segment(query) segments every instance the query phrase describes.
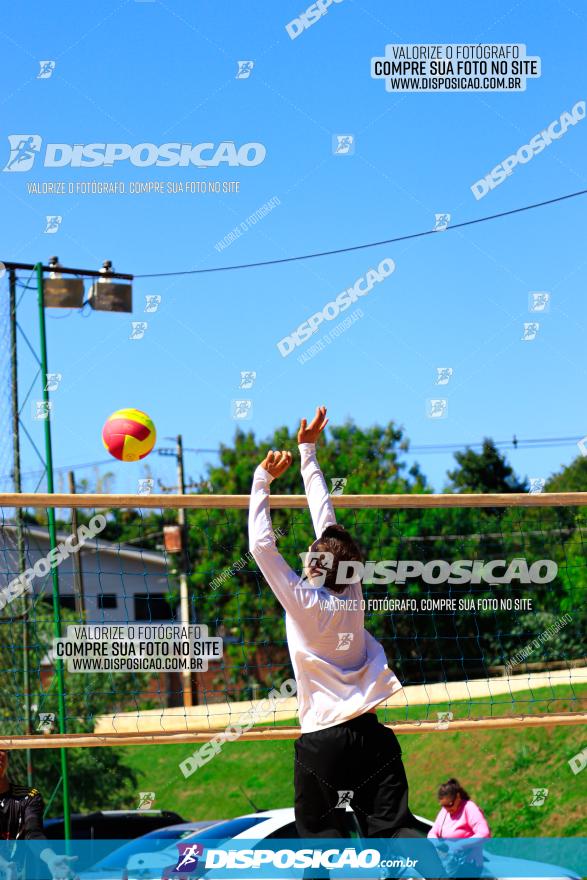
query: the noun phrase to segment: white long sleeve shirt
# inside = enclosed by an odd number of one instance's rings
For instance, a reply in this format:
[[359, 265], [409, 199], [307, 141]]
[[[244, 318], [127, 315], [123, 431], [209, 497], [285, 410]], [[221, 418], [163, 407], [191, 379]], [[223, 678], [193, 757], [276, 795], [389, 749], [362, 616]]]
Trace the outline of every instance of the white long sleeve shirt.
[[[260, 465], [254, 473], [249, 512], [249, 532], [250, 550], [271, 589], [286, 612], [286, 627], [288, 646], [297, 684], [300, 723], [303, 734], [334, 726], [373, 709], [402, 687], [392, 670], [388, 666], [385, 654], [379, 642], [364, 629], [363, 595], [360, 582], [351, 584], [340, 594], [335, 594], [324, 587], [312, 587], [292, 570], [277, 550], [269, 510], [269, 486], [274, 478]], [[325, 529], [336, 522], [330, 496], [316, 457], [314, 444], [300, 444], [302, 475], [316, 537], [320, 537]]]

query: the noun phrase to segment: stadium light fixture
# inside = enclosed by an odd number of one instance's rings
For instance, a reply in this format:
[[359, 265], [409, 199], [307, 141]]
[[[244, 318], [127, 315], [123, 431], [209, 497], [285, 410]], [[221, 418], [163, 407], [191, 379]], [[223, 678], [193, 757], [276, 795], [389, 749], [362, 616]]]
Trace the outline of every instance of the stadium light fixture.
[[98, 278], [92, 285], [89, 292], [88, 301], [91, 307], [96, 310], [114, 312], [123, 312], [128, 313], [132, 312], [132, 285], [128, 283], [116, 283], [110, 279], [113, 269], [111, 261], [106, 260], [99, 271], [103, 277]]
[[50, 271], [48, 278], [44, 279], [43, 286], [45, 307], [54, 308], [82, 308], [84, 299], [84, 283], [81, 278], [63, 277], [58, 270], [61, 266], [58, 256], [52, 256], [49, 261], [49, 266], [56, 271]]

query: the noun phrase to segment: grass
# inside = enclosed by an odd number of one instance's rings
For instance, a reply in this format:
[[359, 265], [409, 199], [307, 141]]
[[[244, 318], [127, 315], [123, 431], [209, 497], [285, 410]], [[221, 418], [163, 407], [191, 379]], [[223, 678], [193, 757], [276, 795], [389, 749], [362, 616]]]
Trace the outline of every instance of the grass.
[[[410, 787], [410, 806], [414, 812], [433, 819], [437, 810], [435, 794], [438, 784], [455, 775], [484, 812], [495, 837], [581, 836], [586, 831], [585, 788], [587, 773], [574, 775], [567, 761], [587, 746], [585, 726], [566, 726], [460, 732], [443, 731], [399, 736]], [[293, 806], [293, 740], [286, 741], [225, 743], [222, 752], [186, 780], [179, 770], [179, 763], [200, 746], [164, 745], [125, 747], [123, 759], [139, 774], [140, 789], [156, 791], [155, 808], [175, 810], [189, 820], [231, 818], [254, 810], [249, 798], [259, 810]], [[565, 685], [516, 694], [516, 711], [529, 711], [536, 706], [553, 711], [577, 711], [585, 705], [587, 686], [576, 686], [572, 693]], [[473, 709], [468, 702], [414, 707], [409, 718], [436, 718], [435, 712], [451, 710], [455, 717], [476, 717], [487, 712], [488, 700], [476, 700]], [[501, 697], [490, 706], [492, 716], [512, 713], [511, 698]], [[533, 788], [548, 788], [548, 795], [542, 807], [530, 807]], [[405, 720], [406, 709], [382, 711], [381, 721]], [[577, 696], [582, 697], [582, 706], [577, 704]]]

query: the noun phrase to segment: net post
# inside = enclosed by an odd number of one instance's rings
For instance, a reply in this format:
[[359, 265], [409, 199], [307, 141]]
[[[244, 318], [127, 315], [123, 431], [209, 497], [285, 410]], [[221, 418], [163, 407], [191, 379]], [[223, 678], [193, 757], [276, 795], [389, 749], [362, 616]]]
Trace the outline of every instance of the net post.
[[[48, 367], [43, 282], [43, 266], [40, 262], [35, 265], [37, 283], [42, 390], [46, 413], [44, 421], [45, 459], [47, 479], [47, 492], [52, 495], [54, 491], [49, 395], [47, 377]], [[60, 752], [62, 779], [64, 822], [64, 838], [67, 844], [71, 838], [69, 790], [68, 783], [67, 750], [61, 746]], [[64, 667], [62, 659], [56, 658], [56, 665], [58, 688], [59, 724], [60, 734], [66, 734], [66, 714], [64, 684]], [[57, 566], [51, 566], [53, 609], [53, 621], [54, 637], [61, 638], [61, 617], [59, 597], [59, 583]], [[56, 538], [55, 509], [48, 506], [47, 514], [50, 548], [55, 551], [57, 545]]]

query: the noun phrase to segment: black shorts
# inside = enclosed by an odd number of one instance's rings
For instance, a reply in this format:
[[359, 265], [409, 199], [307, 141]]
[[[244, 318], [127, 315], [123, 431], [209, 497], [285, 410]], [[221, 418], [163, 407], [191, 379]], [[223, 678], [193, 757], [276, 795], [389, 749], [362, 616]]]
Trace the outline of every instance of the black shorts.
[[[345, 820], [345, 804], [349, 804], [354, 812], [364, 838], [427, 838], [427, 828], [415, 818], [408, 807], [408, 784], [401, 756], [401, 748], [394, 733], [379, 722], [375, 713], [367, 713], [327, 729], [301, 735], [295, 743], [295, 761], [294, 776], [296, 829], [300, 838], [335, 838], [348, 836], [348, 824]], [[431, 843], [426, 858], [420, 862], [426, 877], [442, 877], [444, 872]]]

